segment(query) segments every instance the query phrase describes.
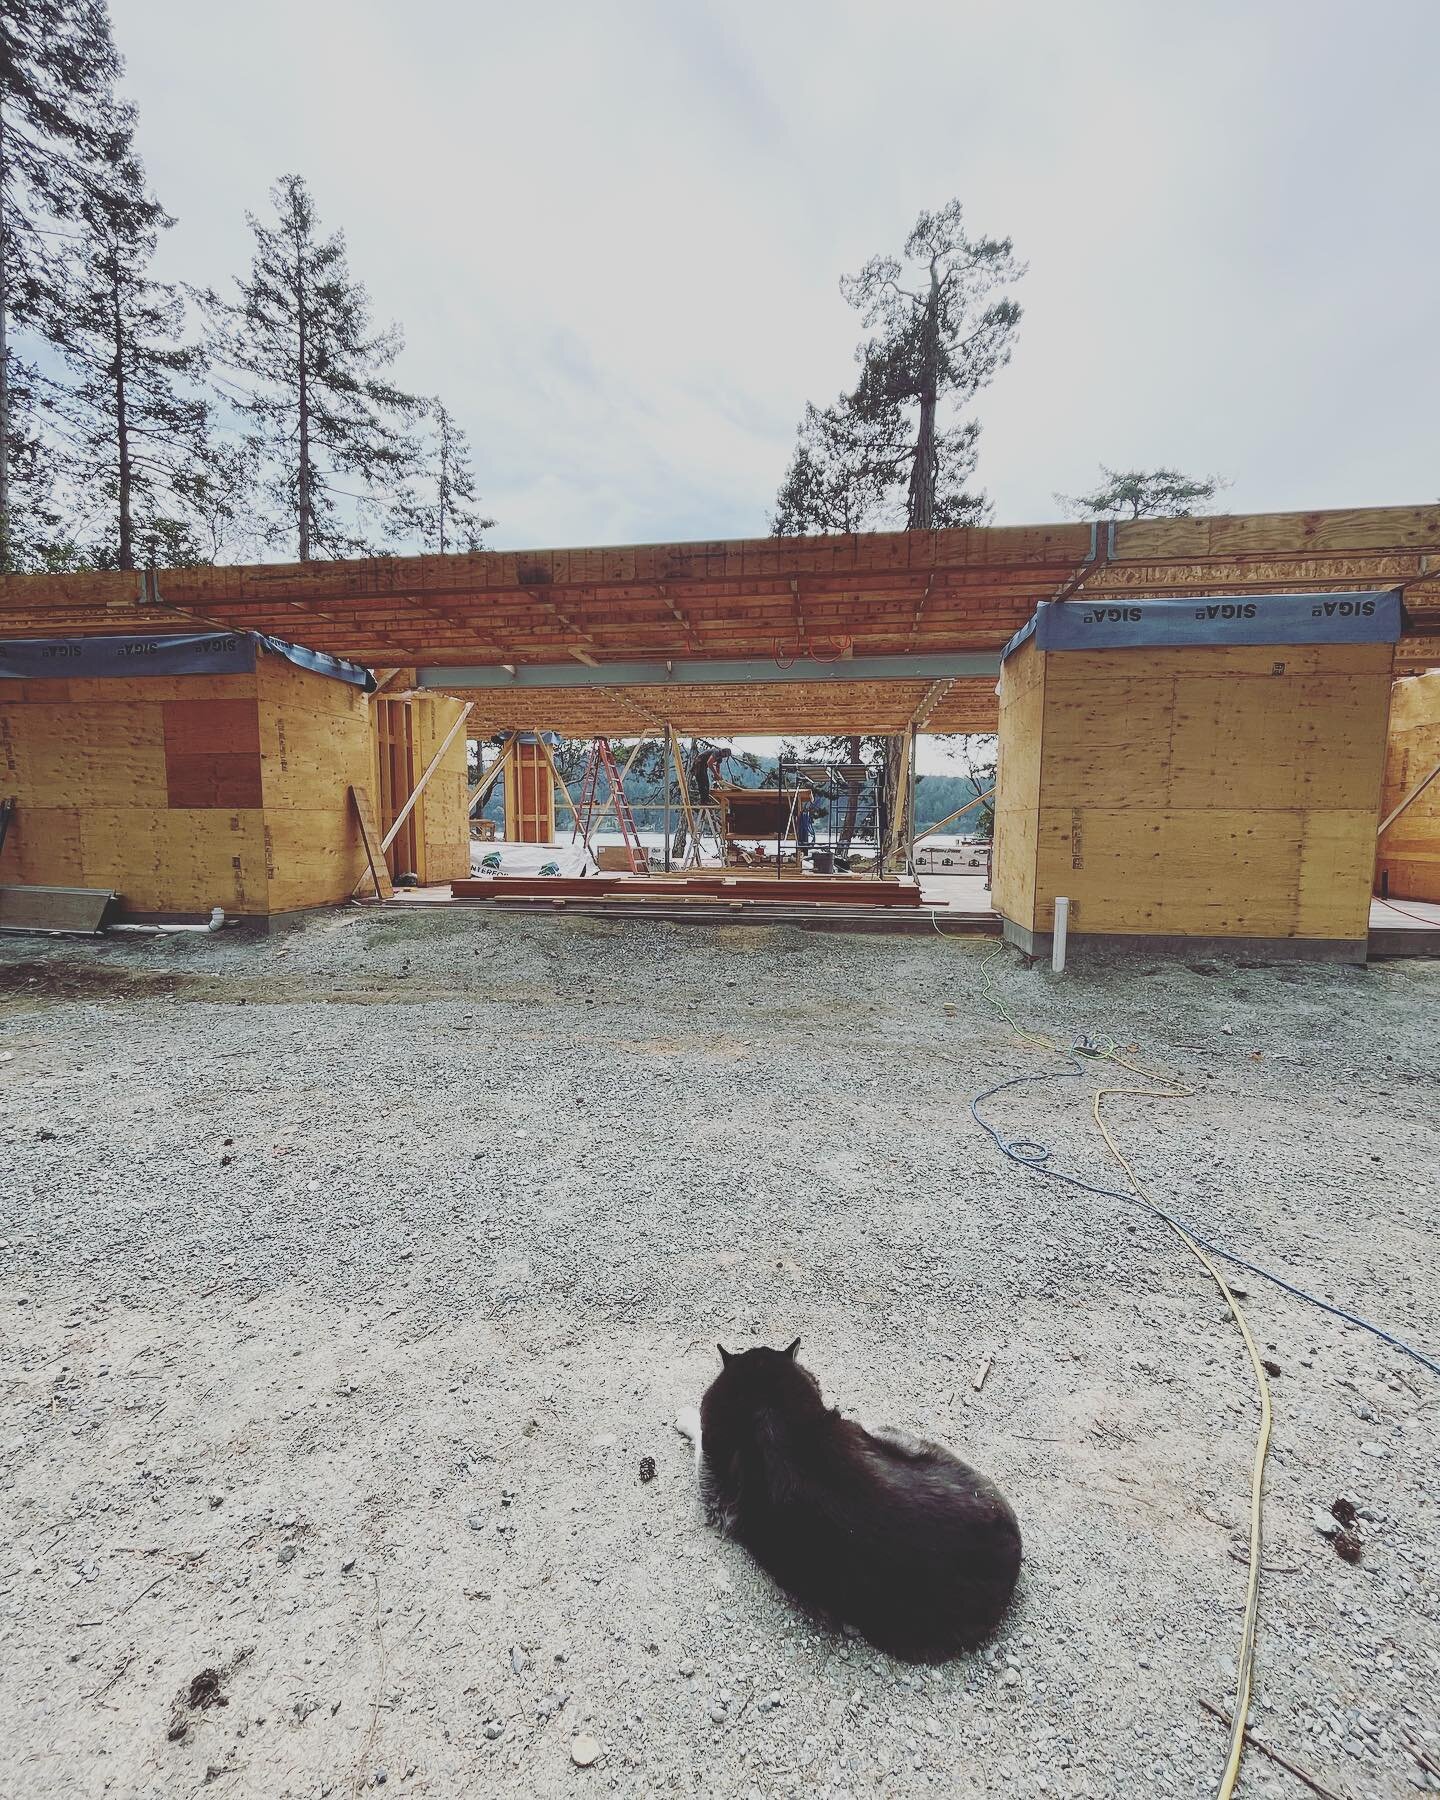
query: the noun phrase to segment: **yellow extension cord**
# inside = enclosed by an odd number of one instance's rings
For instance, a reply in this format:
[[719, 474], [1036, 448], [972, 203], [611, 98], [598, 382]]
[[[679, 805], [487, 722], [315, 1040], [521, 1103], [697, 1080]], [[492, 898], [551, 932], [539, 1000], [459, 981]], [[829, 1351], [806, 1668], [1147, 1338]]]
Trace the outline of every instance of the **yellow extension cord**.
[[[1204, 1267], [1222, 1293], [1243, 1340], [1252, 1368], [1262, 1412], [1252, 1469], [1249, 1539], [1249, 1575], [1237, 1670], [1229, 1752], [1217, 1794], [1218, 1800], [1229, 1800], [1236, 1786], [1244, 1750], [1246, 1722], [1251, 1701], [1262, 1560], [1263, 1484], [1272, 1426], [1271, 1398], [1264, 1366], [1244, 1312], [1212, 1257], [1178, 1224], [1167, 1218], [1166, 1223]], [[1154, 1206], [1128, 1159], [1117, 1144], [1102, 1114], [1102, 1102], [1111, 1096], [1162, 1099], [1192, 1098], [1195, 1090], [1174, 1086], [1148, 1089], [1098, 1087], [1092, 1098], [1092, 1115], [1110, 1151], [1123, 1168], [1137, 1197]], [[1152, 1081], [1162, 1079], [1110, 1052], [1106, 1058]]]
[[[1271, 1397], [1264, 1366], [1247, 1320], [1235, 1296], [1213, 1259], [1178, 1223], [1168, 1218], [1164, 1221], [1203, 1266], [1221, 1292], [1243, 1340], [1255, 1380], [1262, 1415], [1252, 1468], [1249, 1538], [1249, 1571], [1228, 1754], [1216, 1800], [1232, 1800], [1244, 1754], [1246, 1722], [1251, 1703], [1262, 1561], [1264, 1479], [1272, 1426]], [[1107, 1126], [1102, 1109], [1105, 1099], [1128, 1097], [1157, 1100], [1194, 1098], [1195, 1091], [1131, 1062], [1113, 1048], [1096, 1054], [1155, 1085], [1146, 1088], [1098, 1087], [1092, 1097], [1091, 1113], [1108, 1149], [1124, 1171], [1135, 1195], [1148, 1206], [1156, 1206]], [[1046, 1036], [1022, 1029], [994, 989], [989, 978], [990, 965], [1003, 955], [1003, 946], [981, 964], [982, 991], [1026, 1048], [1069, 1055]]]

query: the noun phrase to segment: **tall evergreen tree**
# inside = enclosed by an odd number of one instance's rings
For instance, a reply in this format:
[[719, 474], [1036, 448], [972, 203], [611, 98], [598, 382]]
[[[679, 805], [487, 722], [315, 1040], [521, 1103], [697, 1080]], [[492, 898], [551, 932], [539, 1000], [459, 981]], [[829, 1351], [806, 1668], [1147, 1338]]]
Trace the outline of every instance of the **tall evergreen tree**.
[[840, 287], [871, 333], [855, 353], [861, 371], [855, 387], [827, 409], [807, 407], [794, 457], [778, 495], [771, 528], [777, 535], [896, 526], [918, 530], [976, 522], [988, 509], [984, 497], [966, 488], [976, 468], [979, 424], [963, 413], [1008, 358], [1021, 309], [1003, 290], [1025, 273], [1009, 239], [971, 238], [965, 233], [961, 204], [953, 199], [937, 213], [921, 212], [900, 256], [876, 256]]
[[1226, 483], [1222, 477], [1189, 477], [1173, 469], [1115, 471], [1101, 464], [1101, 483], [1088, 494], [1079, 496], [1055, 495], [1056, 502], [1073, 516], [1087, 518], [1186, 517], [1204, 509]]
[[877, 421], [864, 416], [843, 396], [833, 405], [822, 409], [807, 403], [793, 460], [778, 495], [770, 529], [776, 536], [863, 531], [883, 514], [894, 471], [894, 412]]
[[[824, 410], [807, 404], [794, 456], [778, 493], [770, 528], [776, 536], [898, 527], [920, 530], [977, 523], [989, 511], [985, 496], [968, 489], [977, 465], [978, 422], [964, 412], [1009, 357], [1021, 309], [1004, 290], [1024, 274], [1009, 239], [969, 238], [958, 199], [935, 213], [921, 212], [901, 256], [877, 256], [840, 284], [843, 295], [871, 333], [855, 352], [860, 371], [856, 386]], [[889, 738], [867, 743], [853, 737], [812, 740], [814, 750], [855, 761], [866, 749], [881, 766], [882, 805], [898, 844], [902, 740]]]
[[384, 378], [403, 345], [398, 328], [373, 329], [368, 293], [349, 271], [344, 234], [321, 235], [313, 201], [301, 176], [285, 175], [270, 192], [277, 217], [272, 225], [247, 214], [256, 245], [249, 276], [238, 280], [239, 300], [227, 303], [211, 292], [203, 296], [213, 324], [213, 358], [235, 378], [227, 386], [254, 450], [265, 466], [265, 486], [282, 519], [277, 531], [296, 546], [299, 560], [365, 554], [373, 547], [365, 530], [388, 513], [395, 487], [413, 473], [417, 453], [410, 429], [423, 404]]
[[0, 572], [15, 566], [12, 477], [18, 456], [24, 458], [29, 426], [17, 417], [17, 387], [32, 417], [37, 395], [32, 371], [16, 357], [10, 328], [49, 329], [62, 289], [57, 228], [78, 219], [84, 203], [105, 187], [110, 169], [129, 136], [130, 113], [115, 102], [114, 83], [122, 68], [113, 43], [106, 0], [5, 0], [0, 7]]
[[468, 436], [437, 396], [429, 401], [426, 410], [429, 429], [418, 449], [417, 473], [391, 511], [391, 529], [403, 541], [416, 542], [441, 554], [454, 551], [477, 551], [483, 548], [483, 535], [496, 521], [480, 514]]
[[9, 503], [6, 516], [8, 565], [0, 565], [0, 571], [74, 567], [85, 556], [81, 547], [73, 542], [57, 481], [56, 457], [48, 432], [55, 401], [56, 386], [31, 362], [20, 357], [12, 347], [9, 361], [7, 403], [7, 468]]
[[67, 447], [67, 475], [94, 522], [97, 563], [129, 570], [148, 562], [169, 564], [202, 560], [207, 552], [194, 530], [194, 497], [210, 471], [209, 410], [196, 385], [205, 370], [202, 350], [183, 343], [184, 309], [179, 292], [149, 274], [159, 232], [173, 223], [145, 187], [143, 169], [132, 150], [116, 163], [108, 190], [88, 198], [82, 207], [84, 235], [74, 249], [63, 313], [51, 334], [72, 375], [60, 408]]

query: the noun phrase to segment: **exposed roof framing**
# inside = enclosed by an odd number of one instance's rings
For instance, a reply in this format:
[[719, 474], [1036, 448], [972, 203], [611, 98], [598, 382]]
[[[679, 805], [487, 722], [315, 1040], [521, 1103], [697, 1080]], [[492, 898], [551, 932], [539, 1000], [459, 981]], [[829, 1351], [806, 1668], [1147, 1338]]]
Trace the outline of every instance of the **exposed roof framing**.
[[[214, 627], [268, 631], [372, 666], [568, 665], [580, 673], [634, 660], [781, 659], [818, 679], [784, 684], [784, 719], [761, 716], [769, 686], [755, 681], [733, 695], [755, 730], [845, 729], [799, 718], [799, 695], [810, 686], [825, 717], [886, 715], [906, 727], [939, 671], [901, 709], [899, 692], [879, 700], [872, 680], [818, 680], [830, 645], [848, 645], [847, 659], [997, 651], [1044, 598], [1084, 603], [1123, 597], [1402, 588], [1409, 616], [1400, 667], [1440, 662], [1440, 506], [1162, 520], [711, 542], [169, 570], [141, 578], [120, 572], [0, 577], [0, 636], [22, 637]], [[612, 698], [612, 717], [670, 719], [683, 729], [707, 729], [676, 711], [682, 684], [668, 681], [655, 696], [642, 684], [628, 689], [629, 713]], [[928, 729], [961, 729], [946, 720], [977, 711], [976, 683], [958, 681], [929, 714]], [[704, 690], [704, 718], [717, 716], [717, 689]], [[533, 713], [539, 690], [530, 689], [522, 704]], [[581, 704], [566, 688], [571, 713]]]

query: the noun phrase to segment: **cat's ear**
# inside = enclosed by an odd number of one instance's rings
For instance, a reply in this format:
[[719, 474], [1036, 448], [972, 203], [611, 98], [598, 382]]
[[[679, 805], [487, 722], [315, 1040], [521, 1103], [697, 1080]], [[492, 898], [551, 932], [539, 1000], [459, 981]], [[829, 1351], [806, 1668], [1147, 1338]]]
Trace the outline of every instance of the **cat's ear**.
[[798, 1336], [792, 1343], [787, 1346], [784, 1354], [793, 1360], [796, 1356], [802, 1340]]
[[717, 1348], [723, 1365], [728, 1366], [731, 1360], [731, 1353], [728, 1352], [723, 1345], [717, 1343]]

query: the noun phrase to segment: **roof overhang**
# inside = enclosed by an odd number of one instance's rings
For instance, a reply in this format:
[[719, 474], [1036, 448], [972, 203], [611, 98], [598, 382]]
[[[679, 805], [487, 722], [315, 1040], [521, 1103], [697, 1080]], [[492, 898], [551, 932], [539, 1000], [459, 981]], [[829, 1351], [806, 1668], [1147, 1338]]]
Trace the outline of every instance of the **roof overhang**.
[[[532, 551], [0, 578], [0, 638], [210, 629], [261, 631], [376, 668], [453, 672], [498, 671], [491, 686], [466, 687], [484, 717], [557, 729], [601, 715], [665, 718], [690, 731], [732, 712], [756, 732], [901, 729], [919, 716], [929, 729], [993, 729], [995, 704], [980, 673], [929, 674], [928, 658], [993, 657], [1044, 601], [1104, 602], [1151, 597], [1337, 593], [1399, 588], [1407, 615], [1396, 667], [1418, 668], [1440, 659], [1440, 506], [1271, 514]], [[697, 671], [696, 665], [763, 665], [731, 679]], [[607, 667], [645, 672], [607, 685], [586, 678]], [[554, 675], [556, 666], [573, 667], [582, 687]], [[848, 724], [879, 717], [899, 724]]]

